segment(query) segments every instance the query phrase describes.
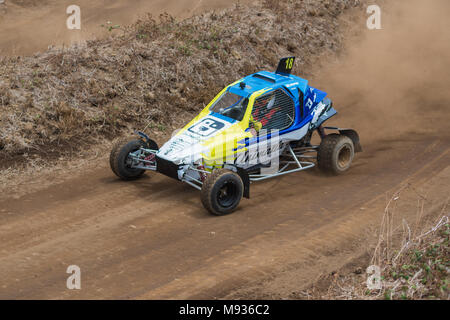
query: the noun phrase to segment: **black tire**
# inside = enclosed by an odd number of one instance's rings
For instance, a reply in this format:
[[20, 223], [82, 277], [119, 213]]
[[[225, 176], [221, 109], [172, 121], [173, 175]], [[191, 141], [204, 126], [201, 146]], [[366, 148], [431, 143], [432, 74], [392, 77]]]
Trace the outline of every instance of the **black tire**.
[[211, 214], [218, 216], [226, 215], [235, 211], [242, 198], [244, 190], [244, 186], [242, 180], [239, 175], [232, 171], [224, 169], [216, 169], [208, 176], [203, 185], [201, 193], [201, 199], [204, 206]]
[[354, 145], [351, 139], [345, 135], [335, 134], [330, 134], [323, 138], [318, 150], [317, 159], [318, 164], [319, 168], [325, 172], [337, 175], [342, 174], [347, 171], [350, 167], [354, 158]]
[[140, 178], [146, 171], [142, 169], [134, 169], [127, 165], [127, 161], [128, 155], [132, 152], [139, 150], [141, 147], [145, 147], [145, 142], [141, 140], [137, 139], [124, 139], [117, 142], [112, 149], [110, 156], [110, 166], [112, 170], [120, 179], [125, 180], [134, 180]]

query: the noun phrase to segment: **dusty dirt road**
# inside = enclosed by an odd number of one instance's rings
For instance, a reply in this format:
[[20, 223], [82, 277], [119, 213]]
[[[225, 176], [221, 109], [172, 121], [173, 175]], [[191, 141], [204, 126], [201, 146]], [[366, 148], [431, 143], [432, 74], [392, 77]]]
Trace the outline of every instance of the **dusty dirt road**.
[[[112, 25], [124, 26], [133, 23], [136, 19], [149, 13], [156, 18], [161, 14], [166, 12], [180, 19], [209, 10], [222, 9], [233, 5], [239, 1], [207, 0], [95, 0], [6, 0], [6, 6], [0, 7], [0, 55], [26, 55], [45, 50], [51, 45], [59, 46], [63, 45], [67, 46], [83, 40], [107, 36], [109, 32], [102, 25], [106, 25], [109, 20]], [[66, 7], [75, 4], [81, 8], [81, 30], [67, 30], [66, 21], [69, 16], [66, 12]], [[249, 0], [240, 0], [241, 4], [252, 2]], [[115, 33], [120, 33], [120, 30], [114, 30]]]
[[[276, 284], [278, 292], [288, 295], [293, 283], [306, 286], [320, 274], [329, 272], [366, 249], [363, 241], [369, 229], [379, 224], [387, 194], [408, 182], [417, 187], [434, 181], [430, 189], [430, 206], [439, 207], [448, 197], [450, 188], [449, 179], [450, 151], [448, 74], [449, 52], [441, 49], [448, 45], [448, 21], [438, 19], [448, 11], [432, 7], [420, 9], [420, 16], [430, 15], [427, 26], [405, 23], [418, 21], [415, 9], [390, 21], [384, 28], [395, 26], [395, 32], [369, 33], [338, 63], [317, 75], [314, 81], [330, 92], [341, 115], [331, 123], [354, 127], [360, 131], [364, 152], [358, 155], [351, 172], [341, 177], [327, 177], [316, 169], [253, 185], [251, 199], [243, 201], [238, 211], [232, 215], [218, 218], [210, 216], [201, 205], [198, 192], [187, 186], [158, 175], [150, 175], [139, 181], [128, 183], [118, 181], [109, 170], [106, 159], [95, 168], [82, 168], [78, 174], [62, 176], [63, 182], [39, 188], [39, 179], [23, 187], [21, 196], [5, 190], [0, 197], [0, 299], [123, 298], [157, 299], [166, 298], [219, 298], [232, 295], [239, 297], [239, 288], [259, 283], [260, 279], [277, 277], [288, 267], [296, 273]], [[69, 265], [78, 265], [82, 272], [82, 290], [72, 291], [66, 289], [66, 270]], [[413, 50], [431, 36], [435, 45]]]
[[[450, 144], [448, 139], [404, 136], [378, 145], [365, 145], [365, 152], [359, 156], [352, 171], [344, 177], [326, 177], [314, 170], [259, 184], [252, 189], [252, 200], [243, 202], [236, 214], [220, 218], [209, 216], [201, 206], [198, 192], [185, 185], [176, 183], [167, 178], [155, 175], [133, 183], [119, 182], [105, 165], [94, 171], [84, 173], [77, 177], [68, 177], [66, 182], [17, 198], [3, 199], [0, 203], [0, 299], [37, 298], [210, 298], [223, 296], [239, 284], [241, 286], [294, 260], [306, 266], [297, 276], [306, 284], [317, 275], [337, 265], [336, 257], [352, 248], [368, 226], [378, 223], [382, 211], [376, 212], [385, 199], [385, 192], [397, 188], [407, 180], [412, 183], [420, 184], [448, 167], [450, 160]], [[70, 265], [79, 265], [82, 271], [82, 291], [70, 291], [66, 289], [66, 268]], [[440, 190], [449, 190], [448, 179]]]

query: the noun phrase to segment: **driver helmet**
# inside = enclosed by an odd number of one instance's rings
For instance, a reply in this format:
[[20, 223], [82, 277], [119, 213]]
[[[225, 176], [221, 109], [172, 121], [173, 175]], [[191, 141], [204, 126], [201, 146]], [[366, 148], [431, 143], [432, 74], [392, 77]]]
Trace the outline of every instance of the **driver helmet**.
[[261, 98], [261, 99], [258, 104], [258, 106], [264, 107], [265, 106], [267, 110], [269, 110], [274, 107], [275, 101], [275, 96], [276, 95], [272, 94]]

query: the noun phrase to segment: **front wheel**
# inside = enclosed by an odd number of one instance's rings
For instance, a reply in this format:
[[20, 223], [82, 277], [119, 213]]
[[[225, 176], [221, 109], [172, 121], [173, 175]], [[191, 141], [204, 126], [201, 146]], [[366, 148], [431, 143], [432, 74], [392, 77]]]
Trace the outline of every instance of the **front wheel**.
[[326, 172], [338, 175], [343, 173], [347, 171], [350, 167], [352, 163], [354, 156], [354, 145], [352, 140], [348, 137], [344, 135], [336, 134], [331, 134], [324, 137], [319, 147], [317, 156], [317, 160], [319, 168]]
[[138, 151], [140, 148], [145, 147], [145, 143], [141, 140], [137, 139], [131, 139], [133, 140], [127, 139], [121, 140], [116, 143], [113, 148], [110, 155], [110, 165], [112, 170], [117, 176], [123, 180], [132, 180], [136, 179], [140, 177], [144, 174], [145, 170], [132, 168], [132, 162], [129, 156], [130, 153]]
[[239, 175], [232, 171], [224, 169], [216, 169], [208, 176], [203, 185], [201, 193], [201, 199], [205, 208], [213, 214], [219, 216], [229, 214], [235, 211], [241, 200], [243, 195], [244, 187], [242, 180]]

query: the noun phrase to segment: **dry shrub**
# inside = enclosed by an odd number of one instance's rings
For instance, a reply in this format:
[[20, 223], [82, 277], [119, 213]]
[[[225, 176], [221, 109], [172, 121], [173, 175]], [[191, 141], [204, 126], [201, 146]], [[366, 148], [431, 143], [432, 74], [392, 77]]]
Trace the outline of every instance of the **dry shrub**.
[[[300, 294], [300, 298], [317, 299], [439, 299], [450, 300], [449, 288], [450, 252], [449, 242], [450, 226], [448, 211], [448, 198], [433, 219], [425, 214], [427, 199], [410, 185], [405, 185], [389, 199], [385, 209], [380, 227], [378, 241], [371, 257], [364, 256], [344, 267], [340, 272], [324, 276], [312, 288]], [[400, 206], [404, 206], [410, 200], [400, 201], [405, 193], [416, 194], [417, 198], [417, 212], [415, 220], [411, 223], [402, 217]], [[368, 289], [367, 285], [368, 275], [363, 266], [375, 265], [379, 267], [381, 272], [381, 289]]]
[[[394, 226], [395, 204], [400, 197], [402, 189], [391, 198], [386, 207], [381, 226], [379, 240], [372, 259], [371, 264], [380, 266], [383, 276], [382, 281], [383, 285], [381, 290], [366, 290], [364, 296], [388, 299], [450, 299], [449, 285], [450, 255], [449, 237], [450, 233], [450, 223], [449, 218], [446, 214], [448, 205], [448, 198], [445, 203], [436, 221], [425, 223], [428, 227], [424, 228], [424, 206], [426, 199], [423, 195], [418, 194], [419, 199], [418, 214], [415, 222], [411, 225], [403, 218], [401, 224], [401, 230], [397, 231]], [[403, 189], [412, 189], [409, 185]]]

